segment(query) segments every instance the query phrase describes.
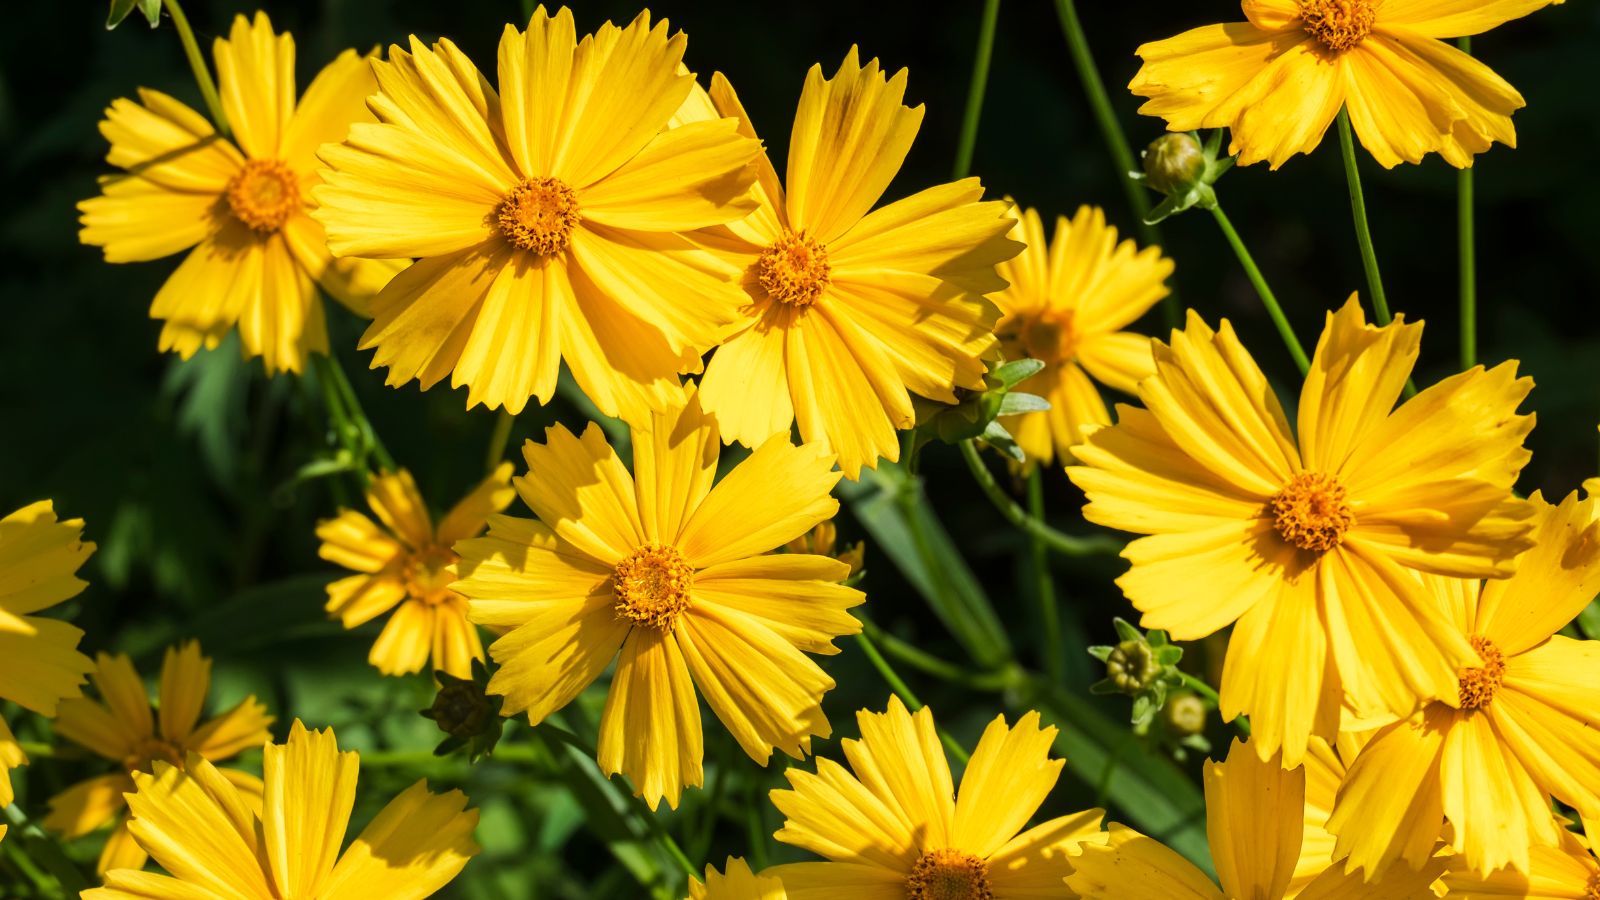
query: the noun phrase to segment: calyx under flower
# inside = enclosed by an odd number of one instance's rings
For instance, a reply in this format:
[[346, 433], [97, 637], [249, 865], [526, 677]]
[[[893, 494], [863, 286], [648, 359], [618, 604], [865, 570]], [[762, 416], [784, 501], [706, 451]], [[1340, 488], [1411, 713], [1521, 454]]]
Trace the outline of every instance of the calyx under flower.
[[1218, 129], [1202, 144], [1197, 132], [1176, 132], [1163, 135], [1154, 141], [1141, 153], [1142, 171], [1129, 173], [1129, 177], [1143, 182], [1153, 190], [1166, 196], [1145, 217], [1146, 224], [1155, 224], [1166, 218], [1196, 206], [1206, 209], [1212, 209], [1218, 204], [1213, 184], [1234, 165], [1235, 157], [1221, 155], [1222, 130]]

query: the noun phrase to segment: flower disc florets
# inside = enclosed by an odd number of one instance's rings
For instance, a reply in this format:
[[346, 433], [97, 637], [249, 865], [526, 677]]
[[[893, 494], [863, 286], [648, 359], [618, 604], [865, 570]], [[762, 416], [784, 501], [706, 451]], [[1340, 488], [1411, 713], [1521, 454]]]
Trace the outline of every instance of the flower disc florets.
[[1463, 669], [1459, 678], [1459, 704], [1462, 710], [1476, 710], [1486, 708], [1492, 703], [1495, 693], [1503, 683], [1506, 668], [1503, 653], [1487, 638], [1474, 636], [1470, 641], [1484, 662], [1483, 666]]
[[546, 177], [526, 179], [505, 196], [495, 210], [495, 224], [507, 240], [516, 247], [544, 256], [564, 251], [579, 220], [577, 197], [573, 189], [558, 179]]
[[1373, 0], [1299, 0], [1300, 17], [1303, 29], [1330, 51], [1340, 53], [1355, 47], [1370, 34], [1375, 21], [1377, 3]]
[[1268, 510], [1273, 517], [1276, 530], [1286, 542], [1300, 549], [1320, 554], [1337, 547], [1355, 522], [1352, 508], [1347, 499], [1345, 488], [1332, 476], [1319, 473], [1307, 472], [1294, 476], [1282, 490], [1269, 501]]
[[831, 268], [825, 246], [810, 237], [805, 230], [786, 234], [762, 253], [756, 264], [758, 281], [769, 296], [787, 305], [802, 309], [810, 306], [818, 300], [830, 283]]
[[980, 858], [956, 849], [942, 849], [926, 853], [916, 863], [906, 881], [906, 900], [991, 900], [994, 896], [988, 877], [987, 864]]
[[681, 612], [689, 606], [693, 581], [693, 569], [673, 546], [650, 542], [639, 547], [617, 564], [613, 578], [616, 601], [615, 608], [618, 615], [640, 624], [649, 625], [665, 630], [670, 630]]
[[265, 234], [277, 233], [292, 215], [302, 207], [298, 183], [295, 173], [284, 163], [276, 160], [251, 160], [227, 182], [225, 194], [229, 207], [234, 216], [254, 231]]
[[136, 772], [153, 773], [153, 763], [164, 762], [181, 768], [185, 760], [184, 750], [176, 744], [153, 737], [147, 737], [140, 740], [134, 750], [121, 760], [124, 770], [130, 774]]

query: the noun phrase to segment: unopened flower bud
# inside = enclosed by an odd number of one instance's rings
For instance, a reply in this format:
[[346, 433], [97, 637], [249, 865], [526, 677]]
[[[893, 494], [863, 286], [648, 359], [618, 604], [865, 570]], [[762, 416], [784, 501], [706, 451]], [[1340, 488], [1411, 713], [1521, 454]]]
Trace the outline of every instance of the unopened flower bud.
[[1169, 730], [1175, 734], [1184, 737], [1204, 733], [1208, 709], [1203, 700], [1193, 693], [1183, 693], [1170, 698], [1162, 711], [1165, 723]]
[[430, 708], [423, 712], [424, 717], [434, 720], [440, 729], [453, 737], [470, 738], [483, 732], [487, 724], [492, 724], [497, 715], [485, 693], [471, 680], [460, 679], [441, 672], [439, 678], [441, 685]]
[[1205, 172], [1207, 163], [1204, 149], [1199, 141], [1190, 133], [1166, 133], [1150, 143], [1142, 155], [1146, 182], [1153, 189], [1163, 194], [1181, 194], [1197, 183]]
[[1106, 660], [1107, 676], [1119, 690], [1131, 695], [1137, 694], [1152, 683], [1161, 669], [1149, 644], [1140, 640], [1126, 640], [1115, 646]]

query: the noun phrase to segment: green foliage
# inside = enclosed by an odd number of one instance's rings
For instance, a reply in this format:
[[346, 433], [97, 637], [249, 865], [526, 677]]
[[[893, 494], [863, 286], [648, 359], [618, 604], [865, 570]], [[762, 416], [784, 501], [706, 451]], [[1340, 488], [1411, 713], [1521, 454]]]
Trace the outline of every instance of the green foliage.
[[158, 27], [162, 8], [162, 0], [111, 0], [109, 13], [106, 24], [107, 30], [115, 29], [136, 7], [148, 21], [150, 28]]

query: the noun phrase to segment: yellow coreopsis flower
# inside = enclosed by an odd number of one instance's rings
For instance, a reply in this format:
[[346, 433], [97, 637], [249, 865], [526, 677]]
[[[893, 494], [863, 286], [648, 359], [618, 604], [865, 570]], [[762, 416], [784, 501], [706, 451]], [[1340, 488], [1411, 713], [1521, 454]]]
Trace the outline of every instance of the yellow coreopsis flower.
[[[847, 478], [857, 479], [861, 467], [899, 458], [896, 430], [912, 427], [914, 416], [910, 393], [954, 403], [954, 388], [983, 389], [984, 357], [993, 355], [996, 309], [982, 296], [1005, 287], [994, 266], [1022, 249], [1005, 235], [1011, 224], [1003, 201], [980, 202], [983, 191], [977, 177], [934, 187], [873, 210], [898, 171], [922, 122], [923, 108], [903, 106], [907, 72], [887, 78], [874, 59], [863, 68], [853, 47], [831, 80], [815, 64], [807, 74], [790, 137], [784, 183], [764, 153], [757, 161], [759, 209], [747, 219], [696, 235], [703, 243], [740, 268], [748, 297], [742, 328], [716, 350], [701, 381], [702, 402], [719, 420], [725, 439], [753, 446], [798, 422], [800, 437], [835, 452]], [[745, 135], [756, 133], [732, 88], [720, 74], [713, 77], [710, 93], [696, 92], [679, 115], [690, 120], [735, 115]]]
[[689, 887], [689, 900], [788, 900], [782, 883], [778, 878], [768, 875], [753, 873], [744, 859], [729, 858], [725, 867], [725, 873], [718, 873], [712, 866], [707, 865], [705, 883], [691, 880]]
[[1458, 694], [1380, 731], [1353, 762], [1329, 827], [1339, 835], [1338, 853], [1370, 872], [1381, 871], [1399, 857], [1414, 867], [1431, 854], [1432, 843], [1448, 820], [1452, 846], [1469, 867], [1483, 875], [1507, 865], [1527, 873], [1531, 846], [1557, 847], [1563, 832], [1550, 811], [1552, 795], [1591, 819], [1600, 819], [1600, 642], [1576, 640], [1557, 634], [1600, 593], [1600, 531], [1593, 498], [1579, 501], [1575, 492], [1556, 508], [1534, 497], [1540, 515], [1535, 547], [1520, 558], [1514, 576], [1489, 583], [1433, 578], [1428, 581], [1449, 621], [1477, 652], [1474, 659], [1460, 669]]
[[1521, 446], [1534, 417], [1515, 413], [1532, 381], [1515, 377], [1515, 362], [1453, 375], [1394, 408], [1417, 356], [1422, 324], [1367, 325], [1355, 296], [1336, 314], [1330, 312], [1301, 392], [1295, 433], [1262, 373], [1225, 320], [1216, 333], [1191, 312], [1186, 330], [1173, 332], [1170, 346], [1154, 341], [1155, 374], [1138, 385], [1147, 409], [1119, 407], [1118, 424], [1095, 432], [1074, 452], [1081, 464], [1067, 471], [1089, 499], [1083, 514], [1099, 524], [1147, 535], [1122, 553], [1133, 565], [1117, 582], [1149, 628], [1165, 629], [1179, 640], [1195, 640], [1235, 623], [1222, 675], [1221, 710], [1225, 718], [1250, 714], [1257, 752], [1297, 767], [1313, 734], [1332, 740], [1340, 722], [1342, 697], [1359, 716], [1408, 715], [1427, 699], [1457, 697], [1457, 669], [1478, 657], [1413, 575], [1416, 570], [1465, 577], [1505, 577], [1518, 553], [1530, 546], [1531, 508], [1509, 492], [1529, 453]]
[[499, 44], [498, 94], [457, 46], [444, 39], [430, 48], [412, 36], [409, 51], [392, 47], [387, 62], [374, 62], [380, 91], [369, 101], [380, 122], [354, 127], [347, 142], [324, 148], [327, 184], [316, 193], [332, 247], [340, 256], [421, 257], [377, 298], [362, 349], [377, 348], [372, 365], [389, 367], [389, 385], [417, 379], [425, 390], [450, 374], [452, 387], [469, 386], [468, 402], [520, 412], [529, 398], [550, 399], [562, 359], [600, 411], [636, 422], [667, 400], [680, 372], [699, 371], [701, 354], [721, 339], [743, 299], [732, 268], [690, 244], [679, 233], [742, 218], [755, 207], [748, 190], [758, 142], [738, 135], [732, 119], [666, 127], [694, 81], [681, 64], [687, 40], [643, 13], [624, 29], [608, 23], [579, 43], [567, 8], [550, 17], [541, 5], [524, 32], [508, 25]]
[[452, 548], [457, 542], [481, 535], [490, 516], [503, 511], [515, 495], [509, 484], [511, 463], [503, 463], [435, 524], [411, 474], [403, 469], [375, 474], [368, 485], [367, 502], [377, 521], [360, 512], [346, 509], [317, 525], [321, 558], [361, 573], [329, 583], [326, 610], [350, 629], [394, 610], [369, 652], [369, 662], [385, 675], [403, 675], [421, 671], [431, 658], [433, 667], [460, 678], [470, 678], [472, 660], [484, 658], [478, 629], [467, 620], [467, 600], [450, 588], [459, 556]]
[[[102, 699], [98, 702], [84, 697], [65, 700], [59, 708], [58, 735], [122, 766], [120, 771], [88, 779], [50, 798], [50, 812], [42, 825], [70, 839], [80, 837], [116, 820], [117, 824], [99, 857], [98, 870], [102, 874], [114, 868], [142, 869], [147, 855], [131, 838], [120, 815], [125, 807], [124, 795], [135, 791], [134, 773], [149, 773], [156, 762], [182, 767], [190, 753], [216, 763], [271, 740], [268, 727], [274, 720], [252, 695], [203, 725], [200, 721], [210, 684], [211, 660], [203, 656], [197, 641], [166, 650], [161, 673], [158, 711], [153, 711], [143, 682], [128, 656], [100, 654], [91, 678]], [[262, 783], [253, 774], [224, 768], [219, 773], [235, 786], [252, 809], [260, 809]]]
[[[94, 543], [81, 541], [83, 520], [58, 521], [51, 500], [42, 500], [0, 518], [0, 698], [42, 715], [55, 716], [61, 699], [80, 696], [85, 674], [94, 668], [94, 662], [76, 649], [84, 632], [68, 623], [34, 615], [79, 594], [87, 584], [74, 574], [96, 548]], [[0, 809], [15, 799], [9, 771], [29, 761], [4, 719], [0, 717]]]
[[680, 389], [677, 401], [632, 432], [634, 470], [632, 476], [592, 422], [580, 438], [558, 425], [547, 430], [545, 444], [525, 444], [529, 475], [513, 480], [520, 497], [538, 519], [491, 516], [488, 536], [458, 544], [462, 577], [453, 587], [469, 599], [472, 622], [509, 629], [489, 650], [499, 666], [489, 684], [489, 692], [505, 696], [504, 714], [524, 713], [535, 724], [571, 701], [618, 659], [600, 724], [597, 761], [607, 774], [623, 772], [653, 809], [663, 796], [675, 808], [683, 787], [702, 783], [702, 728], [696, 688], [748, 755], [765, 765], [775, 747], [796, 758], [809, 751], [810, 738], [832, 733], [819, 701], [835, 683], [807, 654], [837, 654], [834, 638], [859, 632], [861, 625], [847, 610], [863, 601], [862, 593], [837, 583], [850, 571], [846, 562], [800, 553], [768, 553], [834, 515], [839, 503], [828, 494], [839, 478], [833, 457], [815, 445], [792, 446], [786, 434], [775, 434], [713, 486], [720, 446], [716, 420], [701, 410], [693, 389]]
[[1600, 835], [1600, 820], [1584, 820], [1584, 837], [1562, 829], [1558, 847], [1536, 846], [1529, 850], [1529, 864], [1525, 873], [1509, 867], [1486, 875], [1476, 873], [1459, 857], [1453, 858], [1443, 880], [1451, 900], [1505, 900], [1510, 897], [1525, 900], [1592, 900], [1600, 896], [1600, 861], [1594, 854], [1595, 841]]
[[1116, 229], [1107, 225], [1101, 208], [1080, 207], [1071, 220], [1058, 216], [1053, 237], [1048, 243], [1039, 214], [1031, 208], [1017, 215], [1011, 236], [1027, 247], [1019, 256], [1000, 265], [999, 272], [1011, 285], [992, 297], [1004, 315], [995, 329], [1007, 360], [1027, 357], [1042, 361], [1046, 367], [1016, 388], [1045, 398], [1052, 406], [1048, 411], [1002, 419], [1031, 464], [1048, 464], [1054, 459], [1071, 460], [1071, 448], [1081, 442], [1084, 427], [1110, 424], [1112, 418], [1093, 380], [1131, 394], [1154, 369], [1148, 337], [1122, 330], [1170, 292], [1164, 283], [1174, 266], [1156, 246], [1138, 250], [1131, 238], [1118, 243]]
[[214, 348], [237, 324], [246, 356], [261, 356], [268, 373], [302, 370], [307, 352], [327, 352], [326, 323], [317, 285], [358, 313], [402, 266], [391, 261], [333, 260], [321, 225], [307, 214], [315, 205], [310, 193], [321, 182], [315, 152], [322, 143], [343, 139], [352, 122], [372, 120], [363, 103], [375, 85], [367, 59], [348, 49], [322, 70], [297, 103], [294, 80], [295, 47], [290, 34], [275, 34], [265, 13], [257, 12], [253, 22], [236, 16], [228, 39], [217, 39], [214, 49], [223, 110], [235, 138], [230, 142], [190, 107], [161, 92], [141, 88], [138, 102], [120, 98], [108, 108], [100, 131], [112, 145], [107, 160], [127, 173], [102, 178], [103, 195], [80, 203], [83, 242], [103, 248], [107, 262], [144, 262], [194, 248], [157, 294], [150, 315], [163, 322], [159, 346], [188, 358], [201, 347]]
[[1294, 154], [1314, 150], [1341, 107], [1348, 108], [1351, 124], [1364, 147], [1385, 167], [1417, 162], [1434, 151], [1456, 167], [1466, 167], [1496, 140], [1514, 148], [1516, 139], [1510, 114], [1525, 105], [1521, 95], [1489, 67], [1441, 39], [1479, 34], [1559, 0], [1243, 0], [1246, 21], [1205, 26], [1136, 49], [1145, 62], [1130, 85], [1132, 93], [1149, 98], [1139, 112], [1165, 119], [1171, 131], [1230, 127], [1231, 148], [1243, 165], [1266, 160], [1274, 170]]
[[205, 759], [191, 753], [184, 768], [157, 762], [153, 773], [135, 772], [138, 791], [128, 797], [131, 835], [168, 874], [121, 869], [107, 873], [105, 886], [82, 892], [84, 900], [223, 897], [251, 900], [312, 897], [318, 900], [423, 900], [448, 883], [480, 849], [473, 838], [478, 811], [465, 809], [467, 798], [459, 791], [433, 795], [421, 779], [385, 806], [342, 854], [340, 850], [354, 803], [360, 761], [355, 751], [339, 752], [333, 730], [309, 731], [296, 719], [286, 743], [264, 746], [264, 801], [260, 814], [253, 812], [235, 786]]
[[[1307, 756], [1308, 766], [1285, 769], [1276, 757], [1264, 760], [1248, 744], [1234, 740], [1225, 762], [1207, 761], [1204, 772], [1208, 840], [1217, 875], [1217, 884], [1180, 854], [1133, 829], [1113, 823], [1105, 843], [1085, 842], [1065, 883], [1076, 895], [1091, 900], [1302, 900], [1410, 900], [1434, 896], [1430, 887], [1446, 867], [1444, 858], [1432, 860], [1420, 871], [1398, 868], [1376, 883], [1365, 883], [1358, 873], [1347, 873], [1327, 858], [1308, 866], [1306, 843], [1320, 838], [1308, 769], [1324, 765], [1316, 753]], [[1316, 748], [1325, 756], [1328, 746], [1319, 741]]]
[[815, 775], [792, 767], [785, 772], [792, 789], [772, 791], [770, 798], [787, 819], [774, 838], [825, 856], [829, 861], [787, 864], [766, 872], [781, 879], [789, 900], [832, 900], [843, 897], [925, 900], [1005, 900], [1057, 896], [1081, 843], [1098, 841], [1101, 809], [1055, 818], [1023, 831], [1056, 783], [1065, 761], [1048, 756], [1058, 729], [1039, 727], [1039, 714], [1031, 711], [1009, 728], [1001, 715], [988, 725], [968, 763], [957, 792], [929, 708], [911, 715], [897, 697], [891, 697], [885, 713], [857, 712], [861, 739], [840, 742], [853, 773], [831, 760], [819, 758]]

